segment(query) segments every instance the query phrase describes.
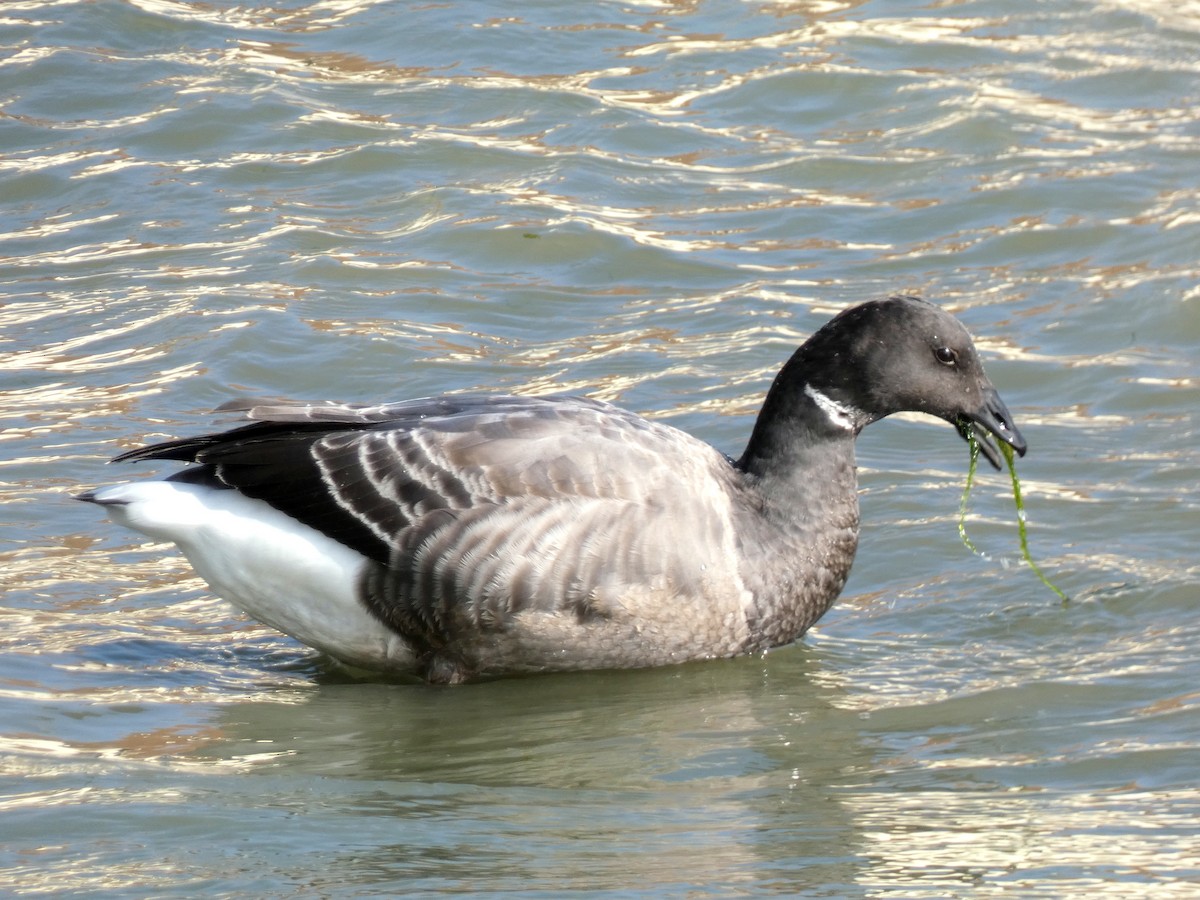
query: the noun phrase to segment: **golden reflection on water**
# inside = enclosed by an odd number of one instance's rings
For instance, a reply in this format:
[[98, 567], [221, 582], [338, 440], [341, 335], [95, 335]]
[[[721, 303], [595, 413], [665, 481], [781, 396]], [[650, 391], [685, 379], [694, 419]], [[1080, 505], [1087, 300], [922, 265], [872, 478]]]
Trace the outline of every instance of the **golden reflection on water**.
[[277, 29], [281, 31], [301, 33], [327, 30], [355, 15], [368, 12], [372, 7], [388, 3], [390, 0], [316, 0], [293, 9], [276, 5], [226, 7], [206, 2], [190, 2], [186, 0], [130, 0], [130, 5], [147, 13], [170, 20], [202, 23], [238, 30]]
[[[884, 889], [901, 882], [906, 897], [944, 897], [946, 892], [989, 886], [976, 896], [1002, 896], [1006, 890], [1073, 894], [1085, 888], [1089, 897], [1185, 898], [1194, 896], [1195, 882], [1175, 874], [1190, 867], [1186, 836], [1191, 830], [1190, 819], [1200, 807], [1200, 793], [1131, 788], [1108, 791], [1074, 790], [1051, 793], [1021, 790], [983, 791], [968, 783], [953, 789], [855, 794], [847, 799], [863, 825], [864, 853], [873, 860], [866, 886]], [[980, 765], [999, 765], [1001, 760], [977, 760]], [[1131, 823], [1131, 809], [1139, 810]]]

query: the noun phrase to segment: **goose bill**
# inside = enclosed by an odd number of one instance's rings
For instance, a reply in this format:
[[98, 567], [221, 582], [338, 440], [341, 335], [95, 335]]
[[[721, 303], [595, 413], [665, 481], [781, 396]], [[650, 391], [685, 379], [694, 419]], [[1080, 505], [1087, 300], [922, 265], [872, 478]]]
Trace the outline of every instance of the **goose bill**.
[[983, 402], [977, 410], [959, 415], [955, 424], [961, 436], [969, 441], [973, 435], [982, 453], [996, 470], [1001, 470], [1001, 455], [989, 438], [989, 433], [1012, 447], [1019, 456], [1024, 456], [1027, 448], [1026, 442], [1013, 420], [1012, 416], [994, 388], [989, 387], [983, 393]]

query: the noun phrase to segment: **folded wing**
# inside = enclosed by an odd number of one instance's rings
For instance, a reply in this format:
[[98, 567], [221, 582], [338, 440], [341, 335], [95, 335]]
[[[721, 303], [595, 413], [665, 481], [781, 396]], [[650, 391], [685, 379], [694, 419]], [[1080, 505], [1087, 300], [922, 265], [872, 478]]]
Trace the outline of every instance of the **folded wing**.
[[467, 631], [503, 629], [524, 610], [563, 613], [579, 618], [621, 616], [621, 604], [637, 604], [640, 596], [662, 616], [674, 614], [658, 594], [694, 596], [709, 594], [700, 582], [734, 583], [730, 502], [736, 481], [730, 462], [713, 448], [679, 431], [593, 400], [467, 395], [376, 406], [239, 404], [253, 422], [223, 433], [177, 440], [129, 452], [118, 459], [175, 459], [200, 464], [173, 477], [237, 491], [263, 501], [375, 561], [363, 588], [375, 613], [395, 629], [431, 648]]

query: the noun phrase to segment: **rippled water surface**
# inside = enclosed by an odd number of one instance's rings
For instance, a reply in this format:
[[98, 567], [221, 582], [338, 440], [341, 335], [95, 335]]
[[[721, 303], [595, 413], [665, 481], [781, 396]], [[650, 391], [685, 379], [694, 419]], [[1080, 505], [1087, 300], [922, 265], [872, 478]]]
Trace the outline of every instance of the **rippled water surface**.
[[[835, 897], [1194, 897], [1200, 894], [1200, 709], [1197, 416], [1200, 368], [1200, 9], [1181, 2], [769, 2], [479, 3], [21, 0], [0, 6], [0, 270], [0, 647], [0, 891], [141, 896], [598, 895], [792, 894]], [[234, 393], [370, 401], [470, 389], [582, 392], [621, 403], [738, 452], [769, 378], [794, 346], [841, 306], [895, 291], [921, 292], [965, 320], [1032, 448], [1020, 465], [1034, 555], [1073, 599], [1063, 606], [1020, 561], [1007, 477], [981, 472], [967, 526], [984, 559], [961, 545], [954, 527], [967, 456], [952, 428], [910, 416], [871, 427], [860, 442], [864, 539], [845, 597], [800, 644], [757, 658], [657, 670], [540, 677], [442, 690], [355, 677], [214, 599], [175, 553], [113, 526], [69, 493], [147, 472], [104, 467], [107, 457], [148, 439], [198, 432]]]

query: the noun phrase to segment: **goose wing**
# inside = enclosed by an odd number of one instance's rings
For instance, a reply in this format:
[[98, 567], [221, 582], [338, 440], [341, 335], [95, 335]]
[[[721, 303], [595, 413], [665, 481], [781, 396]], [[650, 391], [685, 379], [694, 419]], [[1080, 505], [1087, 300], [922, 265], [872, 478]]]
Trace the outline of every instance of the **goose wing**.
[[668, 594], [705, 593], [696, 585], [733, 557], [731, 501], [737, 478], [726, 456], [691, 436], [598, 401], [569, 397], [540, 398], [466, 395], [366, 406], [238, 403], [252, 423], [226, 432], [176, 440], [129, 452], [117, 459], [177, 459], [200, 464], [172, 477], [236, 490], [261, 500], [376, 561], [368, 591], [379, 615], [403, 633], [423, 632], [433, 643], [462, 628], [499, 627], [525, 609], [596, 614], [602, 597], [631, 597], [651, 583]]

